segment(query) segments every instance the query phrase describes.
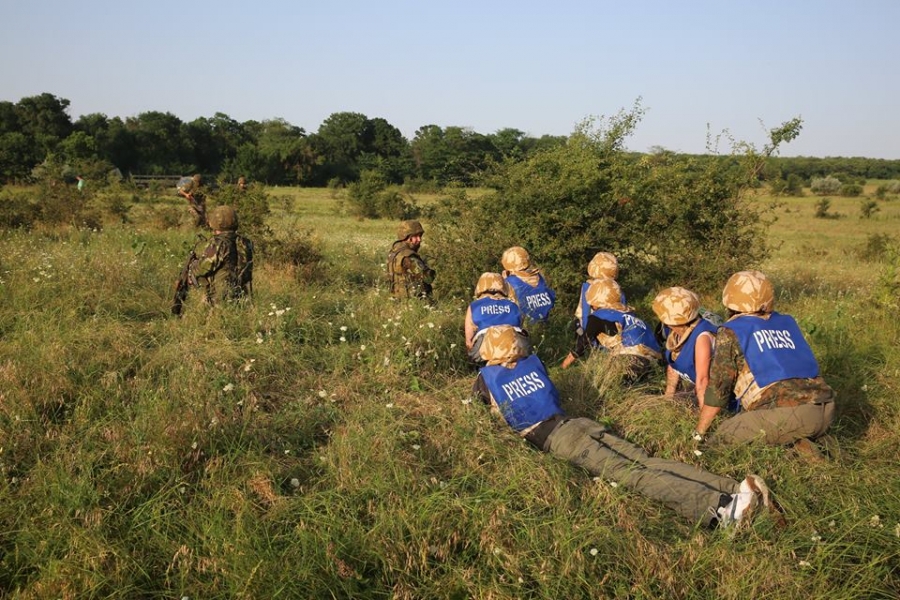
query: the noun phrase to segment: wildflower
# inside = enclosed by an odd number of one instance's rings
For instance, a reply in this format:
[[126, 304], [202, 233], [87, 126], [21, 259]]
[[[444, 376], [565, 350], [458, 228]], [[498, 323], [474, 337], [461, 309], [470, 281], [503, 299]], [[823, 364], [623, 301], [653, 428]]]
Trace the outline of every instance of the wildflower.
[[192, 443], [191, 448], [193, 449], [197, 449], [198, 445], [196, 441]]
[[222, 391], [228, 393], [226, 392], [231, 392], [234, 388], [234, 384], [230, 383], [229, 383], [222, 388]]
[[413, 444], [412, 447], [413, 450], [420, 450], [421, 448], [422, 447], [418, 444]]
[[341, 326], [340, 329], [340, 331], [345, 332], [348, 330], [347, 326]]
[[614, 481], [610, 481], [609, 484], [612, 488], [616, 488], [618, 487], [618, 483]]
[[327, 396], [327, 392], [324, 390], [319, 390], [318, 395], [320, 398], [324, 398]]
[[342, 336], [339, 338], [341, 342], [345, 342], [347, 341], [345, 336]]
[[900, 523], [897, 523], [894, 529], [894, 533], [896, 537], [900, 538]]
[[452, 349], [456, 347], [458, 345], [455, 343], [451, 343], [450, 345], [450, 349]]
[[385, 405], [387, 409], [388, 407], [389, 409], [394, 407], [394, 404], [392, 403], [388, 403]]
[[282, 316], [285, 312], [285, 310], [284, 309], [280, 309], [275, 311], [276, 316]]
[[473, 401], [474, 400], [470, 397], [466, 397], [468, 398], [463, 398], [461, 402], [462, 402], [463, 405], [468, 405], [472, 403]]
[[805, 560], [801, 560], [798, 564], [801, 568], [807, 568], [811, 566], [811, 565], [812, 564]]
[[257, 332], [256, 335], [256, 343], [258, 344], [262, 344], [264, 340], [263, 334], [261, 332]]
[[433, 329], [435, 325], [434, 324], [433, 322], [428, 322], [427, 325], [428, 327]]
[[600, 551], [596, 548], [591, 548], [590, 552], [591, 556], [597, 556], [599, 552]]
[[822, 541], [822, 537], [816, 532], [814, 531], [810, 539], [814, 543], [819, 543]]
[[881, 523], [880, 516], [876, 514], [872, 516], [869, 522], [870, 526], [874, 528], [883, 528], [883, 523]]
[[366, 344], [365, 346], [364, 344], [360, 346], [360, 351], [365, 351], [366, 349]]
[[291, 486], [294, 488], [298, 488], [300, 485], [299, 479], [295, 478], [292, 478], [290, 481]]
[[702, 456], [703, 452], [695, 449], [693, 452], [695, 456], [699, 457]]

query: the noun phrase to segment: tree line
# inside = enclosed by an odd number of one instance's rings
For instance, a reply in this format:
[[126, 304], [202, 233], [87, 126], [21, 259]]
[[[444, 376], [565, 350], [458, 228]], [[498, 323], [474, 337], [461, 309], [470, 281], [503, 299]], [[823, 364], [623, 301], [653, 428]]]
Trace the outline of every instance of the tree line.
[[[125, 119], [92, 112], [73, 121], [68, 113], [70, 101], [47, 92], [15, 101], [0, 101], [0, 182], [25, 182], [42, 174], [66, 179], [80, 175], [101, 179], [111, 172], [123, 175], [173, 175], [199, 172], [233, 181], [242, 175], [256, 181], [280, 185], [322, 186], [358, 182], [364, 172], [373, 172], [388, 183], [479, 184], [491, 166], [502, 162], [523, 160], [537, 152], [566, 144], [568, 136], [529, 136], [519, 129], [505, 128], [486, 135], [460, 126], [422, 125], [410, 140], [385, 119], [354, 112], [334, 112], [312, 133], [281, 118], [240, 122], [220, 112], [186, 122], [169, 112], [149, 111]], [[840, 179], [900, 179], [900, 160], [860, 158], [772, 157], [759, 177], [786, 180], [792, 176], [808, 183], [814, 177], [836, 176]]]

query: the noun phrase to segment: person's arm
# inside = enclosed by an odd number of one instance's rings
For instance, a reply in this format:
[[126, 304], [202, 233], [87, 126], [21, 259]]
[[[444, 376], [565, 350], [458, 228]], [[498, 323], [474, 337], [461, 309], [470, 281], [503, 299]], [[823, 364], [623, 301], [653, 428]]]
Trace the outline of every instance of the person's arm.
[[465, 338], [465, 343], [468, 350], [471, 350], [474, 344], [474, 337], [477, 332], [472, 316], [471, 304], [467, 309], [464, 326]]
[[722, 408], [727, 406], [733, 392], [739, 370], [739, 363], [743, 355], [734, 332], [725, 327], [720, 327], [716, 335], [715, 344], [715, 351], [710, 362], [708, 383], [703, 395], [703, 403], [698, 420], [696, 431], [702, 435], [706, 433], [716, 416]]
[[584, 355], [591, 346], [593, 340], [596, 340], [600, 334], [615, 335], [619, 332], [615, 322], [607, 321], [592, 315], [588, 317], [586, 329], [582, 334], [577, 336], [575, 346], [571, 352], [566, 356], [561, 365], [563, 369], [567, 368], [579, 358]]
[[696, 343], [694, 353], [694, 363], [696, 376], [695, 389], [698, 405], [702, 410], [705, 404], [704, 398], [709, 382], [709, 378], [710, 366], [712, 358], [713, 338], [711, 334], [702, 333]]
[[486, 384], [480, 372], [473, 384], [472, 391], [474, 398], [481, 401], [482, 403], [490, 405], [491, 403], [491, 396]]
[[701, 409], [697, 424], [695, 431], [702, 436], [706, 434], [717, 414], [720, 412], [721, 408], [708, 405], [704, 405]]
[[666, 370], [666, 378], [665, 397], [673, 398], [677, 390], [680, 377], [678, 373], [671, 365], [667, 365]]

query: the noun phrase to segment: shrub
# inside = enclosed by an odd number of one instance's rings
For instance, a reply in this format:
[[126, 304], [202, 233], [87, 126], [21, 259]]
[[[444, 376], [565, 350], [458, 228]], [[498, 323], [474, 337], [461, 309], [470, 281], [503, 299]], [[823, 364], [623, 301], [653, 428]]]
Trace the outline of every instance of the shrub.
[[843, 184], [840, 189], [840, 195], [844, 197], [857, 197], [861, 195], [863, 191], [863, 187], [857, 184], [851, 183]]
[[348, 186], [348, 201], [353, 215], [364, 218], [379, 218], [402, 219], [408, 218], [418, 215], [418, 210], [413, 201], [405, 199], [395, 186], [388, 187], [385, 177], [379, 171], [367, 170], [362, 173], [359, 181], [352, 183]]
[[323, 270], [324, 258], [321, 245], [310, 230], [290, 229], [284, 237], [269, 237], [254, 241], [258, 256], [264, 256], [266, 261], [276, 266], [291, 268], [298, 280], [307, 282], [315, 280], [321, 277]]
[[816, 203], [814, 217], [817, 218], [833, 218], [835, 215], [828, 212], [831, 205], [831, 200], [828, 198], [822, 198]]
[[820, 195], [837, 194], [841, 189], [841, 181], [833, 177], [829, 176], [822, 178], [814, 178], [811, 180], [810, 189], [815, 194]]
[[880, 261], [885, 259], [888, 254], [889, 248], [896, 245], [897, 239], [887, 234], [870, 234], [867, 238], [866, 243], [856, 252], [860, 259], [868, 261]]
[[864, 218], [866, 219], [870, 218], [881, 209], [878, 206], [876, 201], [870, 199], [861, 201], [860, 206], [860, 218]]
[[624, 142], [644, 113], [637, 105], [632, 111], [622, 112], [595, 128], [591, 120], [580, 125], [565, 145], [537, 151], [521, 162], [505, 161], [487, 182], [495, 191], [474, 202], [461, 193], [446, 198], [431, 211], [435, 253], [458, 274], [451, 283], [444, 269], [440, 271], [441, 287], [466, 296], [479, 272], [499, 269], [499, 257], [505, 247], [522, 244], [548, 272], [556, 289], [574, 295], [585, 275], [585, 265], [598, 250], [612, 251], [620, 259], [620, 278], [630, 296], [641, 295], [666, 283], [714, 289], [732, 272], [758, 263], [767, 255], [765, 208], [744, 201], [743, 195], [765, 160], [782, 142], [792, 140], [801, 127], [798, 119], [772, 132], [772, 143], [761, 154], [745, 144], [742, 154], [700, 162], [688, 156], [662, 155], [638, 156], [624, 151]]
[[5, 193], [0, 196], [0, 228], [5, 229], [16, 229], [18, 228], [29, 229], [36, 223], [40, 216], [40, 207], [35, 203], [25, 194], [6, 195]]

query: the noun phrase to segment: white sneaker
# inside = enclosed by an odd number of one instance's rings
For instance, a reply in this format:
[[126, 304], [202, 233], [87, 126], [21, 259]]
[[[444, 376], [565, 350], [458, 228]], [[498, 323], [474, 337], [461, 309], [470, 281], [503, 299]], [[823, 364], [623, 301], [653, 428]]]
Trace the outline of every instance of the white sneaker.
[[750, 475], [742, 481], [738, 492], [731, 495], [731, 501], [724, 507], [718, 509], [717, 514], [720, 527], [728, 527], [739, 524], [743, 520], [748, 520], [757, 506], [761, 497], [765, 508], [770, 506], [769, 490], [763, 479], [756, 475]]

